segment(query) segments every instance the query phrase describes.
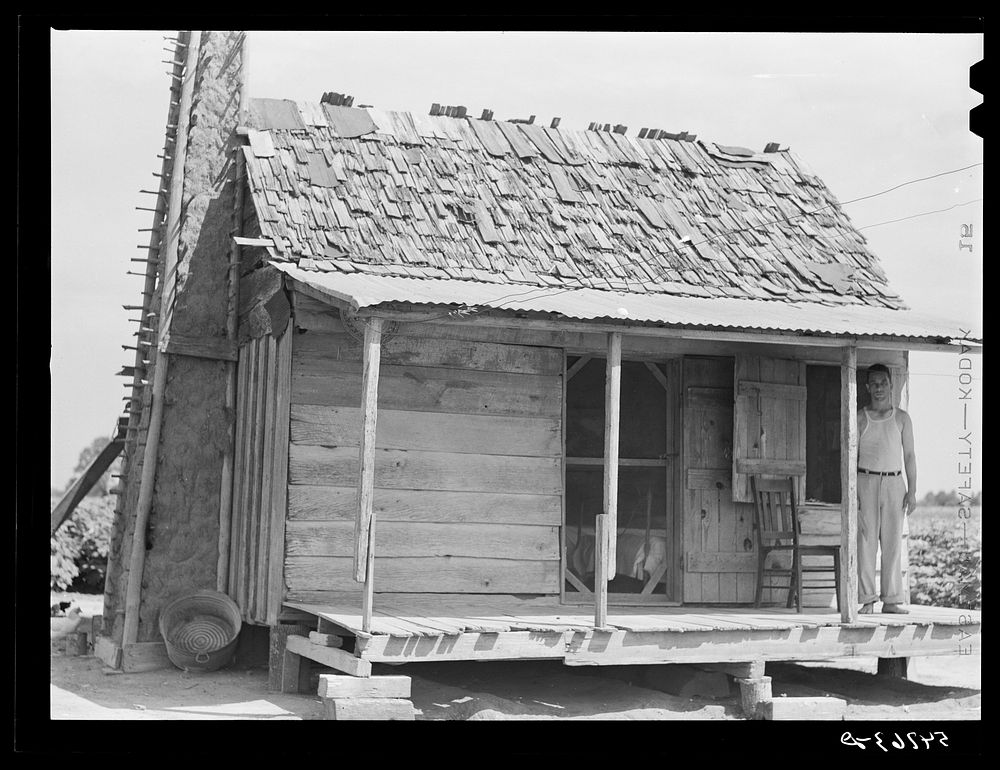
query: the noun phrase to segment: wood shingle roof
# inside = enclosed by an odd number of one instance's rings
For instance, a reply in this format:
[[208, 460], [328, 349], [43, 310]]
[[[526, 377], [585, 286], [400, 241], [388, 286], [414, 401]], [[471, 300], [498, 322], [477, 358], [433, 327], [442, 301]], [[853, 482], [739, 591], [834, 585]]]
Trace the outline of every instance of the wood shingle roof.
[[830, 191], [789, 151], [761, 153], [699, 141], [631, 138], [618, 133], [545, 128], [534, 124], [446, 117], [259, 98], [250, 102], [250, 145], [244, 148], [248, 182], [263, 238], [272, 240], [271, 257], [306, 269], [423, 278], [445, 278], [563, 288], [587, 288], [645, 293], [905, 307], [890, 287], [878, 261]]

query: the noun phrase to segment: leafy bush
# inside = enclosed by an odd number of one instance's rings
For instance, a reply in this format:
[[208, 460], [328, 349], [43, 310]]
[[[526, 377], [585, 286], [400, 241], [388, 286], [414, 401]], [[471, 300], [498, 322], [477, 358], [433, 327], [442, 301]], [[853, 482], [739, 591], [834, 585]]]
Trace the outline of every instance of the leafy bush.
[[981, 561], [981, 534], [973, 531], [967, 539], [954, 523], [933, 522], [920, 528], [918, 533], [911, 532], [909, 554], [911, 576], [910, 581], [911, 603], [982, 610]]
[[72, 589], [83, 592], [96, 592], [102, 590], [106, 571], [113, 517], [115, 496], [110, 495], [90, 497], [83, 499], [68, 520], [57, 531], [50, 541], [50, 590]]

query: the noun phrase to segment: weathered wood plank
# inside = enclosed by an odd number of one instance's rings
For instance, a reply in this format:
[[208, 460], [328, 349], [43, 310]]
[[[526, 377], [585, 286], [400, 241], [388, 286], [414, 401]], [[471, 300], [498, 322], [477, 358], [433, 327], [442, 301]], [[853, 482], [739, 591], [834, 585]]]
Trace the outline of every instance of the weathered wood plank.
[[327, 305], [297, 291], [292, 291], [294, 324], [297, 328], [320, 332], [325, 332], [344, 335], [347, 331], [342, 321], [339, 309], [331, 305]]
[[[555, 348], [438, 339], [428, 336], [404, 336], [398, 335], [386, 340], [382, 354], [386, 364], [528, 374], [561, 375], [563, 365], [561, 351]], [[295, 355], [304, 368], [317, 363], [322, 369], [322, 361], [361, 361], [359, 346], [349, 335], [310, 332], [297, 337]]]
[[[356, 454], [358, 461], [357, 481], [358, 485], [358, 502], [354, 531], [354, 562], [355, 580], [370, 582], [367, 577], [371, 546], [370, 542], [375, 466], [375, 441], [377, 414], [377, 392], [380, 366], [382, 321], [376, 318], [366, 322], [365, 327], [363, 362], [360, 441]], [[292, 470], [294, 466], [290, 461], [290, 481], [295, 484], [296, 471]]]
[[[493, 593], [558, 593], [559, 561], [492, 559], [461, 557], [419, 557], [389, 558], [379, 558], [379, 589], [386, 592]], [[285, 577], [290, 594], [302, 591], [344, 590], [350, 588], [353, 581], [352, 559], [336, 557], [288, 557], [285, 566]]]
[[284, 594], [283, 566], [285, 541], [285, 527], [288, 505], [288, 460], [291, 352], [293, 332], [288, 327], [278, 340], [276, 354], [275, 409], [275, 421], [272, 492], [269, 511], [270, 525], [266, 610], [266, 622], [272, 627], [276, 625]]
[[257, 394], [260, 375], [260, 343], [258, 339], [252, 339], [245, 347], [248, 355], [246, 389], [246, 398], [244, 414], [245, 436], [243, 465], [239, 539], [236, 543], [236, 567], [235, 580], [231, 585], [234, 599], [246, 616], [248, 600], [247, 589], [247, 562], [250, 538], [254, 522], [254, 481], [259, 476], [255, 472], [257, 423], [255, 422], [258, 405]]
[[385, 697], [369, 698], [351, 697], [347, 698], [322, 698], [325, 718], [332, 721], [415, 721], [415, 710], [412, 702], [404, 698], [389, 698]]
[[342, 648], [344, 644], [344, 637], [336, 634], [321, 633], [313, 631], [309, 631], [307, 635], [311, 643], [323, 646], [338, 648]]
[[[496, 415], [558, 417], [561, 403], [561, 376], [528, 375], [423, 367], [406, 367], [387, 365], [382, 367], [379, 388], [379, 405], [386, 409], [464, 414], [492, 414]], [[352, 407], [360, 407], [360, 366], [353, 363], [344, 363], [326, 373], [302, 373], [297, 361], [293, 360], [292, 403]]]
[[181, 355], [216, 360], [233, 361], [237, 360], [238, 355], [235, 344], [226, 337], [214, 337], [183, 334], [170, 330], [161, 344], [161, 349], [172, 355]]
[[[375, 616], [376, 623], [382, 615], [433, 625], [445, 624], [449, 627], [445, 634], [467, 631], [490, 631], [509, 630], [510, 623], [480, 622], [487, 601], [499, 607], [510, 607], [510, 611], [521, 614], [532, 611], [557, 613], [567, 610], [561, 606], [558, 595], [512, 596], [504, 594], [469, 593], [458, 594], [379, 592], [374, 595], [379, 608]], [[286, 600], [285, 606], [300, 612], [334, 621], [348, 632], [359, 627], [360, 619], [357, 608], [361, 598], [360, 587], [344, 591], [301, 591]], [[329, 615], [332, 607], [344, 608], [345, 615]]]
[[[442, 319], [431, 322], [424, 320], [429, 315], [441, 316], [440, 309], [428, 313], [426, 308], [414, 308], [415, 314], [407, 317], [419, 321], [413, 326], [407, 323], [403, 313], [397, 313], [392, 319], [400, 323], [400, 333], [409, 336], [415, 328], [416, 333], [434, 338], [544, 346], [566, 349], [575, 354], [588, 353], [604, 356], [608, 328], [597, 331], [575, 331], [552, 321], [543, 328], [530, 328], [482, 324], [483, 317], [474, 320]], [[626, 357], [660, 359], [685, 355], [730, 356], [747, 352], [784, 358], [800, 357], [812, 363], [839, 363], [838, 349], [827, 345], [796, 344], [804, 341], [788, 335], [786, 344], [775, 344], [773, 335], [752, 335], [759, 340], [767, 337], [767, 344], [755, 344], [749, 335], [743, 335], [741, 341], [706, 339], [704, 331], [695, 339], [680, 338], [673, 334], [660, 338], [630, 334], [627, 330], [623, 335], [623, 353]], [[904, 350], [890, 349], [859, 349], [859, 366], [883, 361], [886, 365], [902, 364]], [[307, 308], [314, 311], [324, 307], [334, 309], [332, 305], [295, 291], [296, 304], [302, 298], [316, 304]]]
[[[374, 483], [382, 488], [498, 492], [516, 489], [531, 494], [560, 494], [562, 490], [561, 463], [557, 458], [519, 457], [394, 450], [375, 450]], [[357, 450], [348, 447], [332, 448], [291, 444], [289, 452], [289, 479], [291, 484], [349, 486], [357, 482], [358, 475]]]
[[728, 490], [732, 488], [731, 475], [727, 469], [688, 468], [686, 472], [686, 488], [690, 490]]
[[502, 633], [465, 633], [455, 637], [433, 637], [412, 641], [383, 636], [377, 636], [359, 641], [360, 654], [364, 660], [372, 662], [393, 662], [429, 660], [441, 661], [450, 660], [505, 660], [551, 658], [562, 658], [565, 653], [564, 632], [543, 633], [523, 631], [513, 631]]
[[617, 573], [616, 555], [617, 546], [618, 470], [618, 458], [620, 433], [621, 359], [621, 347], [622, 337], [620, 333], [612, 332], [608, 336], [605, 383], [604, 460], [603, 487], [603, 511], [607, 518], [605, 522], [607, 542], [607, 570], [604, 574], [607, 580], [613, 579]]
[[672, 663], [728, 663], [761, 660], [819, 660], [845, 656], [868, 657], [885, 657], [919, 655], [954, 654], [958, 630], [954, 634], [940, 633], [927, 634], [925, 627], [913, 625], [899, 627], [879, 626], [849, 627], [830, 625], [811, 628], [799, 626], [784, 630], [729, 630], [674, 632], [651, 632], [635, 636], [625, 631], [576, 633], [568, 642], [564, 663], [568, 665], [618, 665]]
[[605, 627], [607, 623], [608, 595], [607, 583], [609, 579], [609, 556], [607, 515], [602, 513], [595, 516], [595, 551], [594, 604], [594, 625], [599, 628]]
[[853, 622], [857, 619], [858, 607], [858, 573], [857, 540], [858, 515], [857, 484], [858, 431], [857, 420], [857, 384], [856, 380], [857, 352], [856, 347], [850, 346], [843, 349], [841, 369], [841, 475], [842, 507], [841, 530], [841, 594], [840, 598], [841, 618], [843, 622]]
[[806, 472], [806, 460], [755, 458], [737, 458], [735, 462], [736, 473], [745, 474], [799, 476]]
[[50, 517], [50, 535], [53, 535], [65, 519], [69, 517], [78, 504], [89, 492], [126, 446], [124, 438], [120, 440], [111, 440], [89, 464], [85, 471], [63, 496], [52, 511]]
[[245, 598], [242, 608], [248, 618], [255, 619], [254, 613], [256, 604], [258, 543], [260, 534], [264, 477], [264, 432], [267, 401], [267, 384], [270, 367], [270, 335], [255, 340], [258, 350], [255, 379], [253, 420], [254, 428], [251, 444], [250, 494], [249, 501], [249, 529], [246, 541], [245, 566]]
[[[405, 522], [503, 523], [542, 526], [556, 526], [560, 524], [561, 496], [551, 495], [399, 489], [383, 489], [376, 486], [373, 505], [380, 522]], [[348, 486], [323, 486], [293, 485], [288, 488], [288, 520], [353, 520], [356, 506], [356, 488]]]
[[269, 662], [268, 689], [272, 691], [291, 692], [299, 692], [304, 690], [304, 680], [308, 674], [308, 666], [302, 666], [300, 657], [286, 652], [286, 641], [290, 634], [305, 635], [309, 633], [309, 626], [302, 624], [291, 624], [279, 625], [275, 624], [269, 628]]
[[725, 406], [731, 406], [733, 402], [733, 392], [731, 388], [722, 387], [690, 386], [685, 389], [685, 408], [690, 409]]
[[[485, 415], [456, 414], [379, 409], [376, 447], [384, 449], [443, 451], [479, 454], [532, 456], [560, 456], [560, 423], [558, 419]], [[361, 408], [296, 405], [291, 409], [291, 442], [304, 445], [358, 446], [360, 438]]]
[[411, 680], [410, 676], [390, 675], [374, 676], [367, 678], [360, 678], [343, 675], [322, 674], [319, 678], [318, 695], [322, 698], [409, 698], [411, 694]]
[[[774, 382], [765, 382], [742, 379], [737, 382], [737, 394], [749, 396], [753, 398], [757, 397], [786, 400], [797, 400], [804, 401], [806, 397], [806, 390], [804, 386]], [[793, 361], [789, 363], [797, 364], [798, 362]]]
[[231, 597], [238, 600], [239, 594], [237, 582], [242, 554], [242, 539], [244, 527], [245, 505], [245, 479], [248, 468], [247, 437], [247, 412], [252, 342], [240, 347], [237, 377], [235, 428], [235, 445], [233, 461], [233, 488], [231, 513], [228, 592]]
[[286, 648], [287, 652], [301, 656], [356, 677], [371, 677], [371, 663], [340, 649], [314, 645], [306, 637], [295, 635], [289, 635], [286, 641]]
[[[270, 575], [269, 559], [271, 551], [271, 510], [273, 493], [275, 452], [279, 450], [275, 443], [277, 429], [275, 412], [277, 401], [276, 385], [277, 381], [277, 340], [269, 334], [265, 339], [268, 363], [264, 391], [264, 425], [261, 456], [261, 491], [254, 572], [255, 586], [252, 617], [261, 622], [267, 622], [268, 579]], [[279, 451], [286, 451], [287, 444], [283, 444]]]
[[[549, 560], [558, 559], [558, 527], [524, 526], [505, 524], [476, 524], [389, 522], [379, 521], [378, 557], [457, 556], [530, 560], [536, 559]], [[348, 556], [353, 553], [354, 533], [350, 521], [327, 521], [317, 522], [289, 521], [286, 530], [287, 556]]]

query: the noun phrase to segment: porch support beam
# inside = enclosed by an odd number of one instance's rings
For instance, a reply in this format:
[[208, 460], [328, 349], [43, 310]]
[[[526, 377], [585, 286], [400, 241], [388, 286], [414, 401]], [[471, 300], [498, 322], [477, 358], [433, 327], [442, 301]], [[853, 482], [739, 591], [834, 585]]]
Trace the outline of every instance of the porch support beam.
[[618, 459], [620, 413], [621, 332], [609, 332], [607, 342], [605, 396], [603, 511], [595, 519], [595, 626], [602, 629], [607, 623], [607, 605], [608, 581], [614, 578], [617, 569], [616, 562]]
[[841, 575], [839, 600], [842, 622], [853, 623], [857, 621], [858, 607], [858, 571], [857, 548], [858, 516], [857, 474], [858, 438], [857, 415], [857, 386], [856, 382], [857, 350], [854, 346], [846, 346], [842, 352], [841, 375], [841, 536]]
[[356, 581], [364, 583], [362, 628], [367, 633], [371, 632], [374, 554], [374, 523], [373, 500], [378, 381], [379, 377], [381, 340], [383, 321], [379, 318], [366, 319], [363, 349], [362, 395], [361, 405], [362, 427], [359, 456], [358, 500], [355, 527], [354, 577]]
[[607, 515], [608, 539], [608, 565], [607, 580], [613, 579], [617, 572], [616, 551], [619, 451], [620, 421], [621, 361], [622, 335], [618, 332], [608, 333], [608, 346], [606, 370], [604, 443], [604, 466], [603, 511]]
[[[960, 348], [974, 354], [983, 352], [981, 343], [960, 340], [961, 330], [956, 328], [954, 341], [930, 341], [926, 338], [914, 338], [889, 335], [875, 335], [803, 334], [792, 331], [784, 332], [757, 332], [753, 331], [692, 329], [672, 326], [613, 324], [582, 319], [546, 319], [478, 314], [470, 318], [441, 321], [450, 326], [472, 326], [520, 329], [554, 332], [578, 332], [623, 333], [630, 336], [766, 344], [808, 345], [817, 347], [842, 348], [846, 343], [862, 349], [941, 352], [957, 352]], [[424, 307], [412, 310], [378, 308], [360, 308], [358, 317], [377, 317], [402, 323], [419, 322], [440, 318], [440, 310], [429, 311]], [[322, 301], [350, 300], [348, 294], [341, 298], [293, 279], [294, 289]]]

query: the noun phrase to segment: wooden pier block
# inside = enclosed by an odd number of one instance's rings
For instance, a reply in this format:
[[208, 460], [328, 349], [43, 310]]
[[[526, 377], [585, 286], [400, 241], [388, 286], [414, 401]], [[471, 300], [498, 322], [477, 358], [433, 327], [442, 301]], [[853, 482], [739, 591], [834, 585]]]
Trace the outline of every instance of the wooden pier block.
[[309, 639], [311, 643], [334, 648], [342, 648], [344, 640], [340, 635], [330, 634], [315, 632], [309, 632]]
[[351, 654], [340, 649], [317, 645], [312, 643], [305, 636], [289, 635], [286, 640], [286, 661], [289, 654], [293, 654], [305, 657], [327, 667], [342, 671], [353, 676], [367, 678], [371, 676], [371, 663], [367, 660], [363, 660]]
[[270, 691], [293, 692], [301, 692], [308, 679], [308, 665], [301, 665], [300, 656], [287, 653], [286, 645], [289, 635], [303, 635], [309, 633], [309, 626], [301, 624], [288, 624], [275, 626], [269, 629], [269, 669], [268, 686]]
[[735, 678], [740, 679], [755, 680], [764, 677], [765, 665], [764, 660], [759, 660], [750, 662], [734, 663], [701, 664], [699, 667], [709, 671], [720, 671]]
[[772, 700], [771, 677], [762, 676], [758, 678], [736, 678], [740, 686], [741, 700], [741, 705], [745, 716], [749, 719], [763, 719], [763, 706]]
[[318, 695], [323, 698], [337, 699], [358, 698], [409, 698], [411, 693], [411, 678], [407, 676], [394, 675], [360, 678], [344, 675], [322, 674], [319, 678]]
[[908, 679], [908, 664], [909, 658], [904, 657], [898, 658], [883, 658], [879, 657], [877, 663], [877, 674], [880, 676], [895, 679]]
[[764, 720], [844, 720], [846, 711], [846, 703], [844, 699], [828, 697], [779, 697], [763, 704], [762, 711]]
[[398, 698], [323, 698], [326, 720], [380, 720], [415, 721], [415, 712], [412, 702], [406, 699]]

